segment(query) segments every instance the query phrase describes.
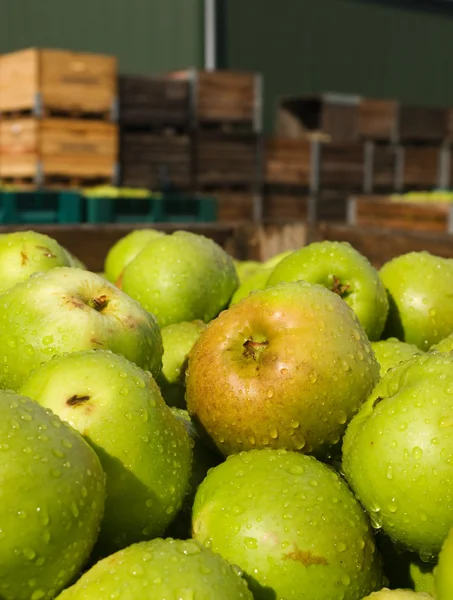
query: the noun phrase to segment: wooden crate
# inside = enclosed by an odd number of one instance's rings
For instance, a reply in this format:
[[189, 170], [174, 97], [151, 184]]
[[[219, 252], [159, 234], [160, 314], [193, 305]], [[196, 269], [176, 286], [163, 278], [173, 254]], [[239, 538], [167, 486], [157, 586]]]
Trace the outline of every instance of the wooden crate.
[[266, 140], [264, 147], [264, 180], [266, 184], [273, 185], [294, 186], [309, 187], [311, 179], [311, 142], [304, 140], [299, 140], [275, 138]]
[[7, 115], [32, 114], [39, 116], [69, 114], [73, 116], [87, 115], [105, 118], [110, 118], [116, 107], [117, 91], [117, 62], [115, 57], [59, 50], [29, 49], [0, 56], [0, 114]]
[[332, 141], [347, 142], [355, 141], [358, 137], [358, 113], [359, 97], [340, 94], [324, 94], [317, 96], [285, 97], [279, 100], [277, 111], [276, 133], [278, 137], [294, 139], [305, 139], [310, 132], [321, 132], [329, 136]]
[[217, 200], [218, 206], [218, 221], [223, 222], [253, 221], [254, 213], [255, 195], [248, 193], [226, 192], [216, 192], [210, 195]]
[[441, 162], [442, 156], [440, 147], [409, 146], [404, 147], [400, 147], [398, 151], [397, 168], [397, 184], [396, 186], [398, 190], [407, 189], [430, 189], [439, 186], [441, 181]]
[[200, 188], [235, 187], [252, 188], [258, 185], [259, 171], [258, 161], [259, 157], [258, 148], [258, 138], [253, 134], [230, 134], [199, 132], [194, 139], [194, 165], [196, 185]]
[[425, 107], [401, 105], [399, 111], [398, 134], [398, 141], [402, 143], [417, 142], [441, 142], [447, 139], [448, 135], [448, 109], [441, 107]]
[[191, 108], [193, 125], [197, 127], [205, 125], [241, 125], [256, 132], [260, 132], [262, 127], [262, 100], [261, 77], [258, 73], [229, 71], [225, 70], [207, 71], [190, 69], [183, 71], [174, 72], [169, 75], [174, 79], [188, 81], [191, 87], [191, 95], [192, 103]]
[[120, 171], [122, 185], [129, 187], [140, 187], [158, 190], [165, 186], [180, 189], [189, 189], [192, 184], [192, 168], [191, 143], [189, 135], [169, 135], [137, 131], [125, 131], [121, 131]]
[[263, 199], [263, 220], [266, 222], [283, 222], [306, 221], [308, 213], [308, 199], [305, 190], [297, 192], [295, 189], [292, 193], [285, 193], [269, 189], [264, 192]]
[[362, 98], [359, 103], [358, 116], [358, 131], [359, 135], [362, 139], [380, 141], [396, 142], [398, 135], [398, 127], [399, 105], [396, 100]]
[[158, 128], [166, 127], [187, 128], [190, 121], [190, 90], [188, 81], [173, 80], [168, 76], [155, 77], [151, 76], [122, 75], [119, 79], [119, 118], [122, 126], [146, 126]]
[[346, 222], [347, 214], [347, 209], [348, 195], [344, 192], [333, 190], [326, 191], [322, 191], [317, 197], [316, 202], [316, 221], [325, 221]]
[[364, 146], [360, 143], [329, 143], [320, 145], [319, 174], [319, 184], [321, 189], [332, 189], [341, 188], [351, 190], [362, 190], [364, 184], [365, 162]]
[[394, 144], [377, 143], [373, 141], [367, 141], [365, 144], [365, 176], [364, 189], [365, 193], [373, 193], [377, 191], [394, 191], [396, 184], [396, 180], [398, 157], [398, 149]]
[[348, 224], [364, 227], [382, 227], [400, 230], [453, 232], [453, 205], [448, 203], [423, 203], [397, 202], [391, 201], [389, 197], [375, 196], [359, 196], [348, 199]]
[[31, 117], [0, 121], [0, 176], [3, 180], [44, 183], [54, 180], [83, 182], [100, 179], [113, 180], [117, 167], [118, 143], [118, 127], [111, 123], [86, 120], [56, 119], [39, 119]]

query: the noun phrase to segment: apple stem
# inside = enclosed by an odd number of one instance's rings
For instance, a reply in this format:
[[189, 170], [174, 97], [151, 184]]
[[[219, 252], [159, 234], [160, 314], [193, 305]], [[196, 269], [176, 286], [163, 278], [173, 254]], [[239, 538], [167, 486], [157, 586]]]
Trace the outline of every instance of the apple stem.
[[340, 296], [341, 298], [345, 298], [348, 294], [349, 293], [350, 285], [341, 283], [340, 279], [338, 277], [334, 276], [333, 277], [333, 282], [331, 290], [333, 292]]
[[257, 360], [257, 356], [268, 346], [269, 342], [267, 341], [258, 342], [251, 339], [249, 339], [244, 342], [243, 346], [245, 350], [244, 351], [244, 356], [247, 357], [253, 358], [253, 360]]
[[89, 306], [98, 311], [102, 311], [107, 305], [108, 303], [108, 299], [106, 295], [101, 295], [101, 296], [89, 300], [87, 303]]
[[69, 398], [66, 402], [67, 405], [72, 406], [76, 406], [90, 400], [90, 396], [87, 395], [83, 396], [73, 395], [73, 396]]

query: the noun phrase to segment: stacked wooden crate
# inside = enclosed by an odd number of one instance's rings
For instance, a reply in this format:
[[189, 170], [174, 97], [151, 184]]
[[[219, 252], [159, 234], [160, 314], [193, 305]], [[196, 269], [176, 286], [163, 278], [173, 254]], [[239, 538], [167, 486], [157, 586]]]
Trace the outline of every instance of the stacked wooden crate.
[[415, 189], [431, 189], [445, 184], [445, 162], [448, 158], [445, 142], [448, 138], [448, 109], [437, 107], [422, 107], [399, 104], [393, 100], [363, 98], [359, 106], [359, 136], [366, 144], [366, 174], [364, 190], [368, 194]]
[[121, 181], [123, 186], [145, 188], [155, 190], [174, 190], [183, 191], [191, 189], [193, 184], [190, 127], [190, 89], [187, 82], [173, 80], [168, 76], [145, 76], [123, 75], [119, 79]]
[[29, 187], [40, 186], [83, 186], [114, 181], [117, 173], [118, 131], [115, 122], [117, 99], [117, 68], [116, 59], [109, 56], [54, 50], [30, 49], [0, 56], [0, 177], [2, 181]]
[[172, 73], [174, 80], [188, 82], [191, 90], [191, 121], [194, 185], [195, 193], [216, 197], [218, 204], [218, 220], [248, 220], [259, 218], [260, 206], [260, 150], [262, 122], [261, 112], [262, 104], [261, 76], [255, 73], [228, 71], [199, 71], [194, 69]]
[[[270, 141], [269, 146], [274, 151], [266, 155], [265, 177], [268, 193], [273, 183], [268, 161], [275, 161], [275, 149], [283, 147], [291, 141], [294, 146], [306, 147], [308, 158], [304, 167], [308, 172], [305, 188], [305, 196], [302, 189], [286, 197], [286, 209], [281, 201], [269, 193], [265, 195], [264, 206], [270, 210], [269, 218], [275, 218], [278, 214], [282, 219], [301, 216], [301, 196], [304, 205], [310, 208], [309, 219], [330, 219], [341, 220], [345, 218], [348, 193], [363, 189], [364, 173], [364, 148], [357, 138], [358, 119], [357, 112], [359, 97], [339, 94], [326, 94], [318, 96], [281, 98], [277, 108], [276, 131], [276, 139]], [[280, 157], [282, 161], [288, 160], [293, 164], [297, 163], [297, 156], [294, 152], [292, 156]], [[292, 207], [288, 215], [288, 206]]]

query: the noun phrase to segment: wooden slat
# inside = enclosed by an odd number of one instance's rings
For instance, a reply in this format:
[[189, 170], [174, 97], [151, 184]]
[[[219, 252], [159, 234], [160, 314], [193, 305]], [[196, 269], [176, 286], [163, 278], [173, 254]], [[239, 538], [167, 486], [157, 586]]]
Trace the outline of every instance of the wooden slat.
[[218, 221], [223, 222], [229, 222], [250, 221], [253, 219], [254, 201], [254, 196], [251, 194], [224, 192], [215, 192], [212, 196], [218, 201]]
[[331, 143], [327, 144], [323, 144], [321, 149], [320, 170], [320, 182], [321, 188], [343, 188], [351, 190], [359, 190], [363, 189], [364, 177], [364, 148], [363, 144], [349, 143]]
[[447, 232], [449, 228], [449, 218], [452, 208], [449, 203], [425, 203], [395, 202], [385, 197], [363, 197], [354, 198], [354, 225], [366, 227], [384, 227], [398, 230]]
[[419, 188], [424, 189], [429, 189], [438, 186], [440, 182], [440, 148], [436, 147], [410, 146], [406, 146], [403, 150], [403, 158], [402, 184], [405, 189]]
[[446, 108], [440, 107], [425, 107], [400, 105], [398, 141], [403, 142], [440, 142], [446, 139], [448, 135], [448, 112]]

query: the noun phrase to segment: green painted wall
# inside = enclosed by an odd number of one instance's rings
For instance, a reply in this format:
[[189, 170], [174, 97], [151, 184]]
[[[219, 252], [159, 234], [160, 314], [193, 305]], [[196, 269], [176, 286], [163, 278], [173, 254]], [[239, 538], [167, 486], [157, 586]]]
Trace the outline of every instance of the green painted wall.
[[203, 13], [203, 0], [0, 0], [0, 53], [7, 52], [33, 46], [69, 49], [114, 54], [119, 58], [119, 64], [121, 72], [140, 73], [149, 73], [202, 65]]
[[394, 97], [409, 103], [453, 105], [453, 14], [444, 14], [358, 0], [226, 0], [224, 63], [231, 68], [260, 70], [264, 76], [265, 100], [265, 124], [268, 131], [273, 127], [276, 100], [279, 95], [299, 94], [327, 91], [334, 91], [380, 97]]

